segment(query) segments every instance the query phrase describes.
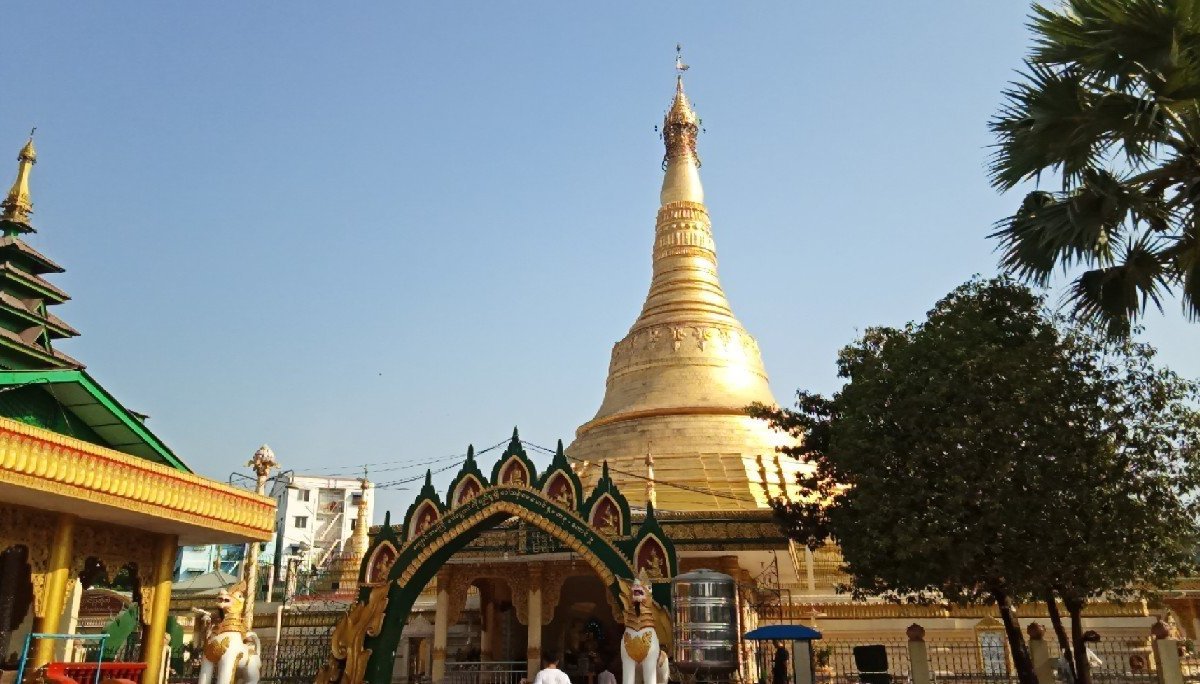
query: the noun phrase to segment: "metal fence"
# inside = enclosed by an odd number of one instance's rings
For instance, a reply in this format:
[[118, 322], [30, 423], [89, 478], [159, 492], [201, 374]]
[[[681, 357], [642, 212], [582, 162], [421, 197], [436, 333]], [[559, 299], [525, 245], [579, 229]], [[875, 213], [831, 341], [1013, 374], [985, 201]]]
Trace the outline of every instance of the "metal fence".
[[978, 641], [968, 640], [943, 640], [928, 642], [927, 647], [931, 680], [935, 682], [962, 684], [1006, 684], [1017, 680], [1012, 671], [1006, 643], [1001, 633], [985, 633]]
[[446, 661], [446, 671], [445, 684], [519, 684], [520, 680], [527, 676], [527, 663], [523, 661], [474, 661], [470, 662], [452, 661]]
[[1150, 638], [1123, 638], [1117, 637], [1090, 644], [1089, 649], [1094, 657], [1092, 672], [1093, 681], [1097, 684], [1151, 683], [1157, 681], [1156, 672], [1156, 664]]
[[321, 628], [298, 634], [284, 634], [277, 645], [272, 638], [263, 642], [263, 665], [261, 681], [283, 684], [303, 683], [308, 684], [313, 681], [320, 667], [327, 662], [331, 654], [331, 628]]
[[[834, 684], [855, 684], [876, 679], [866, 675], [885, 673], [892, 675], [895, 680], [907, 680], [910, 670], [908, 644], [905, 639], [893, 639], [864, 642], [833, 640], [823, 640], [814, 643], [814, 658], [818, 669], [817, 677], [818, 681]], [[886, 654], [886, 663], [882, 670], [860, 670], [855, 657], [855, 649], [872, 645], [884, 647]]]
[[[322, 628], [308, 633], [285, 635], [280, 639], [277, 649], [273, 639], [263, 640], [260, 654], [262, 665], [260, 680], [263, 684], [311, 684], [320, 666], [326, 663], [330, 655], [330, 629]], [[177, 660], [173, 665], [168, 681], [171, 684], [185, 684], [198, 681], [203, 654], [189, 648], [187, 658], [181, 663]]]
[[[828, 684], [903, 684], [909, 681], [911, 669], [909, 643], [904, 639], [864, 641], [823, 640], [815, 642], [813, 647], [818, 681]], [[926, 643], [931, 681], [943, 684], [1013, 684], [1017, 682], [1006, 640], [1001, 632], [980, 633], [978, 640], [931, 640]], [[1150, 639], [1117, 637], [1090, 644], [1093, 683], [1098, 684], [1153, 684], [1157, 681]], [[1066, 674], [1057, 643], [1047, 639], [1046, 646], [1056, 680], [1065, 682]], [[1193, 684], [1200, 684], [1200, 656], [1183, 658], [1184, 678]], [[881, 647], [887, 657], [882, 663], [870, 664], [870, 657], [861, 650], [868, 646]]]

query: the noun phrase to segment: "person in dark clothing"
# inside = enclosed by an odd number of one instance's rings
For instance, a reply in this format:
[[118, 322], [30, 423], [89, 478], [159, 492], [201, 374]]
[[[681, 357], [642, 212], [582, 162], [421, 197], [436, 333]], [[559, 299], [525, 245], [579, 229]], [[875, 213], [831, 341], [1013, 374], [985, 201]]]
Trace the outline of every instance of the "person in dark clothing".
[[774, 656], [772, 671], [772, 684], [787, 684], [789, 680], [788, 666], [789, 654], [782, 642], [776, 642], [776, 650]]

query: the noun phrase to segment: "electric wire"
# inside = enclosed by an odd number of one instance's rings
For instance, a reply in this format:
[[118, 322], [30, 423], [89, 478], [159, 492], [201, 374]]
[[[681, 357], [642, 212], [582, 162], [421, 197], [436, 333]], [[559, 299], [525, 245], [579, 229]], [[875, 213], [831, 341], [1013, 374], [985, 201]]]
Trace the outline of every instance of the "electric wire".
[[[743, 502], [758, 503], [752, 499], [725, 493], [702, 487], [698, 487], [668, 482], [636, 473], [617, 469], [610, 466], [608, 471], [658, 485], [674, 488], [695, 493]], [[521, 439], [521, 443], [534, 449], [554, 456], [557, 451]], [[566, 458], [579, 463], [587, 463], [582, 459], [564, 454]]]

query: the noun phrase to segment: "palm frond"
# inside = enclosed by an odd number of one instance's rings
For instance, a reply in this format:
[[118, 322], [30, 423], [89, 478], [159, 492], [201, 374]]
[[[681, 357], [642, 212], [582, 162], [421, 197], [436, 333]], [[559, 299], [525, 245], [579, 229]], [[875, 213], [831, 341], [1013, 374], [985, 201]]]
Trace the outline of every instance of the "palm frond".
[[1172, 286], [1173, 276], [1161, 242], [1143, 237], [1125, 244], [1118, 254], [1114, 265], [1084, 272], [1072, 284], [1065, 298], [1077, 317], [1087, 321], [1104, 325], [1113, 337], [1126, 337], [1147, 305], [1151, 303], [1161, 312], [1164, 295]]
[[1166, 97], [1172, 89], [1183, 85], [1176, 72], [1186, 65], [1190, 39], [1200, 32], [1189, 0], [1071, 0], [1061, 9], [1035, 6], [1030, 26], [1035, 36], [1034, 61], [1049, 65], [1073, 65], [1098, 80], [1113, 83], [1118, 89], [1137, 79], [1148, 83], [1156, 94]]
[[1069, 71], [1057, 71], [1042, 65], [1029, 63], [1023, 75], [1023, 80], [1012, 84], [1003, 92], [1004, 102], [999, 113], [988, 125], [998, 139], [990, 165], [991, 183], [999, 189], [1006, 190], [1049, 169], [1060, 170], [1065, 178], [1074, 178], [1093, 162], [1101, 143], [1094, 132], [1100, 128], [1087, 122], [1095, 105], [1090, 101], [1094, 96], [1083, 84], [1077, 73]]
[[1200, 321], [1200, 218], [1193, 212], [1189, 218], [1187, 228], [1166, 251], [1168, 258], [1172, 260], [1180, 282], [1180, 293], [1185, 316], [1193, 322]]
[[1002, 268], [1023, 279], [1046, 285], [1056, 265], [1066, 269], [1076, 265], [1107, 265], [1113, 261], [1112, 249], [1139, 219], [1156, 226], [1164, 222], [1165, 210], [1160, 200], [1142, 193], [1137, 187], [1127, 185], [1107, 171], [1088, 169], [1083, 174], [1083, 183], [1071, 192], [1057, 194], [1038, 191], [1028, 194], [1017, 213], [999, 222], [996, 230], [989, 237], [999, 239]]

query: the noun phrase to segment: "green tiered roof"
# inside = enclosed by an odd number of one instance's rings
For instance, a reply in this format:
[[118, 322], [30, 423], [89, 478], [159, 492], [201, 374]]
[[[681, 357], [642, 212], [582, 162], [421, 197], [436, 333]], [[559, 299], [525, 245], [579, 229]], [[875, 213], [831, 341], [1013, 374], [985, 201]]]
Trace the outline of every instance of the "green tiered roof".
[[70, 299], [67, 294], [42, 277], [65, 270], [26, 243], [21, 236], [36, 232], [30, 221], [32, 210], [29, 188], [30, 172], [37, 158], [31, 137], [18, 154], [18, 177], [0, 206], [0, 416], [2, 416], [189, 472], [189, 467], [144, 425], [145, 417], [125, 408], [82, 369], [84, 364], [53, 348], [53, 340], [77, 336], [78, 332], [47, 309]]
[[0, 321], [0, 370], [82, 369], [84, 364], [53, 348], [52, 340], [77, 336], [78, 332], [48, 310], [50, 306], [60, 304], [70, 298], [67, 294], [43, 278], [43, 274], [64, 272], [62, 268], [27, 244], [20, 236], [36, 231], [30, 222], [32, 211], [29, 189], [29, 178], [32, 167], [37, 161], [32, 136], [18, 155], [18, 176], [4, 201], [0, 205]]

